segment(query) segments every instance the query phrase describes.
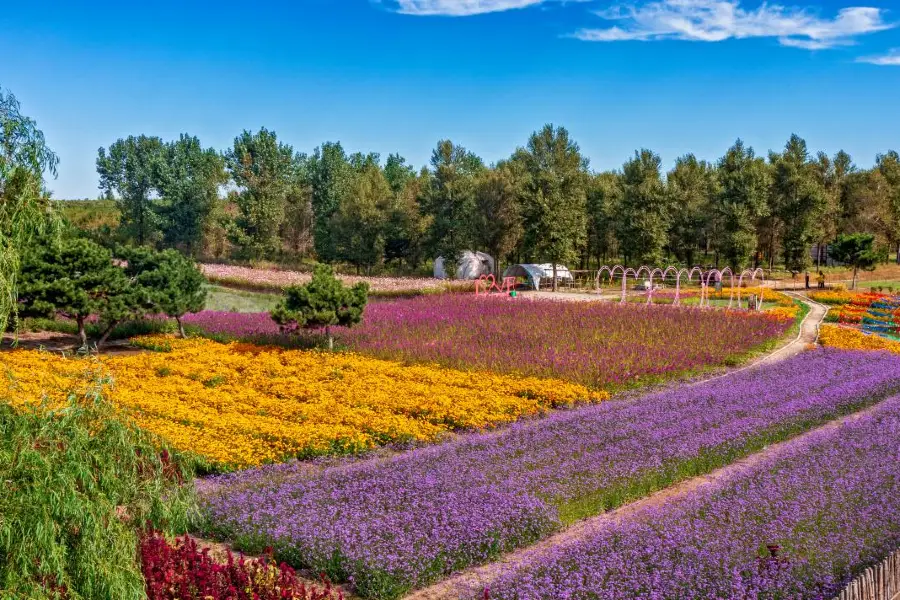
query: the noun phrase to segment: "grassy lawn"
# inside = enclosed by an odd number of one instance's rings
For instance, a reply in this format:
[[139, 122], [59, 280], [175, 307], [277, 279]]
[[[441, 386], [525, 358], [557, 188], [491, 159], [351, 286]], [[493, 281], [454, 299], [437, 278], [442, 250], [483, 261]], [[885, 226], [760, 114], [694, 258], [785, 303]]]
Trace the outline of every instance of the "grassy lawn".
[[885, 288], [892, 287], [896, 290], [900, 290], [900, 278], [895, 280], [888, 280], [866, 281], [859, 281], [857, 287], [860, 290], [865, 291], [870, 288], [877, 287]]
[[206, 310], [244, 313], [267, 312], [274, 308], [281, 296], [275, 294], [237, 290], [214, 285], [209, 285], [207, 291]]

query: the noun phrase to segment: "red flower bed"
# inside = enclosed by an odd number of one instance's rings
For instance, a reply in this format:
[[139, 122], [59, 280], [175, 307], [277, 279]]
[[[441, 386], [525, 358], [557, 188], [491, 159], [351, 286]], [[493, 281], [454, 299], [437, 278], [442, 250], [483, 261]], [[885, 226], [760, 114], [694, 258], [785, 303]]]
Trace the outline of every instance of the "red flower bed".
[[327, 581], [320, 587], [307, 584], [299, 579], [294, 570], [285, 564], [276, 566], [264, 560], [248, 560], [242, 556], [236, 559], [229, 551], [225, 563], [218, 562], [210, 556], [208, 548], [200, 549], [194, 540], [186, 536], [171, 545], [160, 533], [153, 531], [143, 536], [139, 549], [148, 600], [343, 600], [342, 594], [333, 590]]

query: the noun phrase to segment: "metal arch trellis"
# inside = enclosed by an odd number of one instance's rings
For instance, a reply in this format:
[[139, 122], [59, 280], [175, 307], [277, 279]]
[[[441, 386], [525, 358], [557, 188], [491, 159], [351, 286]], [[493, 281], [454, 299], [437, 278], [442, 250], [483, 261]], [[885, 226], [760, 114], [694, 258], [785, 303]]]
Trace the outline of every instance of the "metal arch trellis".
[[[602, 293], [601, 281], [605, 273], [611, 283], [617, 276], [621, 276], [621, 292], [620, 303], [626, 302], [627, 292], [627, 282], [630, 275], [636, 282], [643, 274], [648, 278], [647, 295], [647, 304], [653, 304], [654, 280], [664, 280], [674, 276], [676, 285], [673, 305], [679, 305], [681, 301], [681, 284], [684, 277], [689, 284], [696, 274], [700, 289], [699, 306], [705, 308], [712, 307], [709, 287], [714, 278], [729, 279], [730, 287], [728, 308], [734, 308], [737, 300], [737, 308], [742, 308], [742, 290], [745, 281], [749, 278], [751, 285], [756, 283], [758, 278], [761, 286], [766, 274], [762, 268], [743, 269], [738, 276], [730, 267], [705, 270], [699, 267], [690, 268], [671, 266], [664, 268], [652, 268], [646, 265], [642, 265], [636, 269], [628, 268], [623, 265], [604, 265], [598, 270], [595, 280], [595, 292]], [[737, 283], [737, 291], [735, 299], [735, 283]]]

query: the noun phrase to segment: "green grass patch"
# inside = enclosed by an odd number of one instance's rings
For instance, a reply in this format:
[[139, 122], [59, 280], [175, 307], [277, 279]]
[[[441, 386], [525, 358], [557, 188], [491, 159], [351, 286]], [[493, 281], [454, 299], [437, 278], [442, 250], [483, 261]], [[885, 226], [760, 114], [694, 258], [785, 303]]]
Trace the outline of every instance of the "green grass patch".
[[207, 295], [205, 309], [212, 311], [246, 313], [270, 312], [282, 298], [279, 294], [230, 288], [210, 284], [207, 288]]

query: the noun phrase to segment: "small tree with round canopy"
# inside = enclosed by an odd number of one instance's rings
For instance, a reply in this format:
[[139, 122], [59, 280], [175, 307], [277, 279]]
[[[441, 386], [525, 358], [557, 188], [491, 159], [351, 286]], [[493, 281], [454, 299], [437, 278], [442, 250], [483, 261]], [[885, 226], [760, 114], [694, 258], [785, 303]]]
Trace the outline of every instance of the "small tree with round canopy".
[[846, 234], [838, 236], [829, 249], [829, 254], [833, 259], [853, 267], [853, 276], [851, 289], [856, 289], [859, 270], [874, 270], [879, 258], [874, 246], [875, 238], [873, 234], [858, 233], [854, 234]]
[[271, 313], [272, 319], [281, 326], [282, 331], [295, 331], [301, 329], [313, 329], [324, 328], [327, 337], [329, 350], [333, 350], [333, 338], [330, 327], [338, 325], [349, 327], [360, 322], [367, 301], [368, 291], [368, 284], [361, 282], [351, 287], [344, 286], [342, 282], [336, 278], [331, 267], [326, 265], [316, 265], [311, 282], [301, 286], [292, 286], [285, 289], [283, 298]]

